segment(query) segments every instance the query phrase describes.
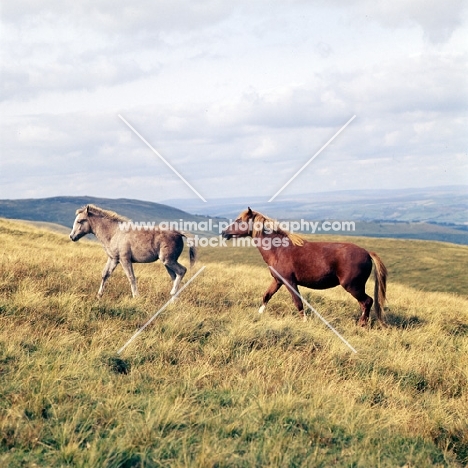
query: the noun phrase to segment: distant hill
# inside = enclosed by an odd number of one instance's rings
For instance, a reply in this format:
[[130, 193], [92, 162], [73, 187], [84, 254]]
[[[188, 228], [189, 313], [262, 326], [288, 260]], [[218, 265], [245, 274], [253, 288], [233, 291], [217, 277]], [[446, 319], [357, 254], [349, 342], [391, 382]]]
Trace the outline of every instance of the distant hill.
[[[216, 219], [234, 219], [240, 211], [249, 206], [279, 220], [303, 219], [311, 221], [336, 220], [355, 221], [356, 228], [354, 232], [346, 232], [345, 235], [377, 237], [434, 240], [468, 245], [468, 225], [461, 222], [467, 219], [468, 205], [463, 188], [440, 188], [432, 192], [420, 189], [401, 191], [382, 191], [333, 192], [299, 196], [293, 199], [270, 203], [263, 199], [253, 197], [230, 200], [209, 200], [207, 204], [199, 205], [196, 200], [173, 200], [165, 204], [129, 199], [110, 199], [85, 196], [79, 197], [57, 197], [38, 199], [0, 200], [0, 218], [18, 219], [42, 223], [52, 223], [48, 227], [57, 230], [52, 224], [64, 226], [68, 229], [72, 227], [76, 209], [90, 203], [115, 211], [135, 221], [157, 222], [166, 221], [206, 221], [211, 218], [215, 220], [212, 226], [217, 227]], [[173, 203], [197, 213], [203, 213], [195, 215], [169, 205]], [[317, 235], [327, 233], [318, 231]], [[198, 233], [206, 235], [207, 231]]]
[[208, 219], [204, 216], [195, 216], [173, 207], [164, 204], [128, 199], [112, 199], [83, 196], [79, 197], [60, 197], [36, 199], [0, 200], [0, 217], [6, 218], [53, 223], [71, 228], [75, 217], [75, 212], [78, 208], [91, 203], [110, 210], [115, 211], [135, 221], [159, 222], [164, 221], [177, 221], [182, 218], [186, 221], [202, 221]]
[[468, 220], [468, 185], [466, 186], [449, 186], [387, 190], [354, 190], [322, 192], [293, 195], [280, 194], [273, 202], [268, 202], [270, 197], [242, 197], [226, 199], [209, 199], [207, 203], [202, 203], [196, 199], [166, 200], [164, 203], [204, 215], [232, 218], [248, 206], [272, 217], [284, 219], [334, 220], [406, 222], [421, 222], [443, 224], [466, 224]]
[[387, 190], [363, 190], [323, 192], [294, 195], [282, 194], [272, 202], [268, 202], [269, 197], [240, 197], [232, 199], [209, 199], [207, 203], [200, 203], [198, 199], [168, 200], [164, 202], [174, 206], [182, 206], [193, 213], [198, 213], [211, 216], [220, 216], [233, 219], [248, 206], [276, 219], [320, 221], [329, 220], [352, 221], [356, 222], [356, 232], [346, 232], [346, 235], [433, 240], [462, 244], [468, 244], [468, 186], [441, 186], [436, 187]]
[[468, 226], [458, 225], [449, 225], [433, 223], [400, 221], [356, 221], [355, 226], [356, 228], [354, 232], [347, 232], [342, 234], [353, 236], [360, 236], [386, 238], [405, 239], [413, 239], [448, 242], [455, 244], [459, 244], [468, 245]]

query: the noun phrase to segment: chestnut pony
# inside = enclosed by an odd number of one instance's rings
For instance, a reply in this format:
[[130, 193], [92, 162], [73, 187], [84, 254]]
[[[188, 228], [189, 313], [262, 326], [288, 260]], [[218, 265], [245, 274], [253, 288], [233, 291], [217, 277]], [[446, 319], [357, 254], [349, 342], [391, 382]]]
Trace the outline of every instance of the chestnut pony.
[[[370, 252], [352, 243], [318, 242], [309, 242], [296, 234], [290, 233], [280, 228], [277, 222], [249, 208], [240, 214], [236, 220], [221, 233], [225, 239], [250, 236], [256, 240], [255, 242], [264, 260], [268, 264], [273, 280], [263, 297], [263, 303], [259, 310], [261, 314], [271, 298], [283, 284], [287, 287], [300, 314], [306, 319], [301, 298], [298, 289], [298, 285], [314, 289], [327, 289], [340, 285], [359, 302], [362, 313], [359, 320], [360, 326], [367, 326], [372, 305], [379, 321], [385, 326], [382, 314], [384, 303], [386, 299], [386, 289], [387, 269], [376, 253]], [[374, 300], [365, 293], [365, 285], [371, 273], [373, 262], [375, 279]]]

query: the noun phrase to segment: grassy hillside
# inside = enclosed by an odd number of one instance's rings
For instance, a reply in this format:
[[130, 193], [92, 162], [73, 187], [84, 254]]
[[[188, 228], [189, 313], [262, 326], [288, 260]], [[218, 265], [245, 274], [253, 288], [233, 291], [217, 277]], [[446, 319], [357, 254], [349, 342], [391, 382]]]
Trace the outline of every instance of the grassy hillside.
[[[302, 290], [308, 299], [359, 352], [353, 355], [318, 319], [300, 322], [287, 292], [279, 291], [262, 317], [256, 313], [270, 276], [255, 249], [201, 249], [198, 267], [206, 265], [204, 272], [119, 356], [115, 352], [167, 301], [171, 284], [161, 263], [135, 266], [142, 297], [131, 300], [129, 285], [120, 268], [115, 271], [102, 300], [95, 299], [105, 255], [100, 246], [92, 242], [71, 243], [66, 236], [16, 222], [0, 220], [0, 466], [156, 467], [183, 466], [191, 467], [314, 466], [394, 467], [465, 466], [468, 462], [468, 315], [467, 280], [462, 266], [467, 264], [468, 248], [438, 243], [381, 239], [353, 239], [362, 246], [378, 251], [390, 270], [388, 330], [376, 325], [364, 330], [355, 326], [358, 304], [340, 288], [318, 292]], [[181, 259], [188, 265], [185, 250]]]
[[347, 233], [352, 236], [381, 237], [387, 238], [414, 239], [440, 241], [464, 245], [468, 245], [468, 231], [466, 225], [442, 225], [433, 223], [415, 222], [386, 222], [372, 221], [366, 222], [358, 221], [356, 224], [356, 231]]
[[115, 211], [135, 221], [156, 221], [154, 222], [177, 220], [182, 218], [186, 221], [201, 221], [206, 219], [205, 217], [195, 216], [167, 205], [137, 200], [123, 199], [110, 199], [85, 196], [81, 197], [56, 197], [40, 199], [0, 200], [0, 217], [54, 223], [64, 226], [72, 227], [76, 209], [90, 203]]
[[[194, 215], [168, 205], [144, 201], [127, 199], [109, 199], [84, 196], [85, 197], [57, 197], [38, 199], [0, 200], [0, 217], [25, 220], [43, 223], [45, 227], [50, 227], [55, 231], [57, 225], [72, 227], [76, 209], [90, 203], [115, 211], [133, 220], [146, 222], [177, 221], [181, 219], [188, 221], [205, 222], [210, 218], [200, 215]], [[396, 221], [382, 221], [356, 221], [356, 231], [348, 233], [353, 236], [385, 237], [411, 239], [434, 240], [468, 245], [468, 230], [466, 226], [461, 224], [441, 224], [422, 222]], [[195, 212], [213, 213], [213, 209], [208, 202], [204, 209], [192, 201], [185, 200], [177, 202], [181, 206], [187, 205], [187, 209], [196, 208]], [[290, 219], [295, 216], [299, 219], [299, 212], [295, 212], [290, 206], [287, 210], [280, 205], [275, 207], [276, 215], [281, 214], [280, 218]], [[318, 213], [306, 215], [305, 219], [329, 219], [334, 212], [328, 204], [329, 209]], [[353, 207], [353, 215], [337, 211], [334, 219], [355, 219], [360, 209]], [[241, 208], [235, 208], [235, 213], [231, 215], [233, 220], [241, 209], [245, 209], [248, 203], [244, 203]], [[225, 218], [213, 218], [214, 232], [217, 233], [217, 220]], [[455, 211], [460, 211], [464, 204], [454, 203]], [[444, 207], [445, 212], [450, 212], [450, 208]], [[229, 213], [230, 202], [226, 201]], [[335, 209], [340, 206], [341, 202], [336, 205]], [[198, 233], [206, 235], [205, 231]]]

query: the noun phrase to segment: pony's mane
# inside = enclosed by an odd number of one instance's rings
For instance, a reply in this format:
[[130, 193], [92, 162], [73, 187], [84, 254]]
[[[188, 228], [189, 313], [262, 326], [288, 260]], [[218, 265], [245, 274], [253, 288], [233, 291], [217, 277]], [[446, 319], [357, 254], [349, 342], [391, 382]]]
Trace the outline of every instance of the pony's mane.
[[[258, 237], [267, 229], [271, 232], [279, 234], [289, 238], [292, 243], [297, 246], [302, 246], [305, 241], [300, 235], [292, 233], [279, 227], [279, 222], [260, 213], [252, 210], [253, 218], [249, 214], [249, 210], [245, 210], [239, 216], [242, 221], [247, 221], [251, 219], [253, 224], [252, 233], [252, 237]], [[262, 225], [261, 229], [257, 229], [258, 225]]]
[[124, 222], [125, 221], [129, 221], [129, 219], [110, 210], [103, 209], [93, 204], [89, 204], [81, 208], [76, 211], [76, 215], [83, 213], [87, 209], [93, 215], [105, 218], [111, 220]]

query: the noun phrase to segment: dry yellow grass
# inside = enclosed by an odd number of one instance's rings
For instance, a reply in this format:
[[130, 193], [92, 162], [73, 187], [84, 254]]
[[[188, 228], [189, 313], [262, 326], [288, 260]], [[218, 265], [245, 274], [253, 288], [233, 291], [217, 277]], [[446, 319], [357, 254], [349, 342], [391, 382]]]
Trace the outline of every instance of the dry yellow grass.
[[[71, 243], [67, 237], [15, 222], [0, 220], [0, 413], [0, 466], [197, 466], [201, 467], [300, 466], [465, 466], [468, 462], [468, 301], [461, 278], [454, 277], [468, 257], [467, 247], [421, 242], [368, 239], [353, 240], [380, 253], [390, 270], [388, 319], [392, 326], [384, 330], [377, 325], [364, 330], [355, 326], [359, 305], [340, 288], [324, 291], [301, 290], [305, 296], [359, 352], [355, 355], [316, 318], [300, 322], [288, 293], [282, 290], [272, 299], [263, 317], [256, 313], [270, 278], [255, 249], [201, 249], [198, 267], [206, 264], [206, 270], [119, 356], [115, 352], [168, 300], [171, 281], [161, 264], [135, 265], [141, 297], [131, 300], [129, 285], [120, 268], [115, 272], [101, 301], [95, 298], [105, 257], [100, 245], [90, 242]], [[417, 275], [419, 255], [423, 266], [435, 262], [435, 271], [425, 270]], [[438, 287], [431, 288], [433, 277], [439, 278]], [[181, 261], [187, 266], [187, 251]]]

